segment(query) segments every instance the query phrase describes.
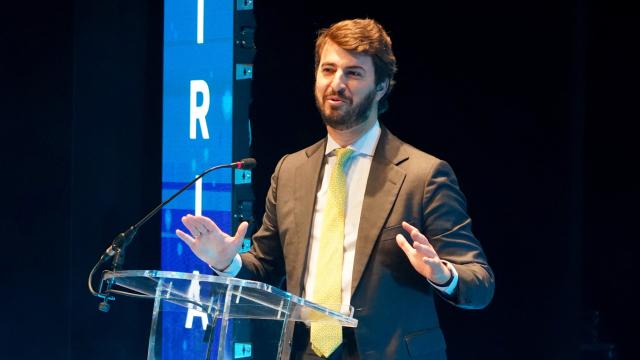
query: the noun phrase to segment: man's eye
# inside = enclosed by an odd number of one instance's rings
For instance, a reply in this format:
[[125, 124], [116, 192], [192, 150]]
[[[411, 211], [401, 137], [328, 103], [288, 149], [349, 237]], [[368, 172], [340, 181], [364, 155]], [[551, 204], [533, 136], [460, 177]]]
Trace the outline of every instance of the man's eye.
[[349, 76], [356, 77], [362, 77], [362, 73], [361, 73], [357, 71], [349, 71], [348, 74]]

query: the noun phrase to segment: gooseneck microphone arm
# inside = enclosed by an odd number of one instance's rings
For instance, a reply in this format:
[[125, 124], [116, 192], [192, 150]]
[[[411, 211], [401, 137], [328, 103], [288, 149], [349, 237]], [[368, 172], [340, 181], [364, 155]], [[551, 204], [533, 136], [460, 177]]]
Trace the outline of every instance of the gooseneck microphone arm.
[[[252, 158], [247, 158], [240, 161], [228, 164], [218, 165], [207, 169], [192, 180], [171, 196], [165, 200], [159, 205], [152, 210], [143, 218], [124, 232], [117, 235], [113, 240], [111, 246], [107, 249], [91, 272], [89, 278], [89, 289], [91, 293], [104, 299], [100, 306], [102, 311], [108, 311], [108, 306], [106, 302], [110, 298], [105, 294], [99, 294], [94, 291], [91, 281], [94, 273], [98, 266], [113, 258], [112, 267], [113, 271], [117, 271], [121, 269], [124, 262], [124, 250], [132, 241], [140, 227], [144, 224], [154, 215], [165, 206], [186, 190], [197, 181], [209, 173], [222, 168], [251, 169], [256, 166], [256, 160]], [[108, 283], [106, 293], [110, 292], [112, 283]]]
[[[200, 174], [178, 191], [155, 208], [148, 214], [136, 224], [130, 228], [127, 232], [131, 231], [133, 229], [137, 229], [145, 223], [155, 214], [162, 208], [187, 189], [193, 184], [200, 179], [209, 173], [215, 170], [223, 168], [250, 169], [254, 168], [256, 164], [256, 160], [252, 158], [247, 158], [240, 161], [228, 164], [214, 166], [206, 170]], [[125, 241], [124, 245], [125, 247], [129, 244]], [[131, 240], [129, 238], [129, 243]]]
[[173, 200], [197, 181], [209, 173], [216, 170], [224, 168], [251, 169], [255, 167], [256, 163], [255, 159], [251, 158], [247, 158], [240, 161], [228, 164], [218, 165], [210, 168], [201, 173], [175, 193], [151, 211], [137, 223], [124, 232], [117, 235], [112, 242], [112, 245], [106, 250], [101, 259], [102, 262], [107, 261], [109, 258], [114, 257], [113, 264], [113, 270], [115, 271], [120, 269], [124, 260], [124, 250], [131, 242], [135, 236], [139, 228], [161, 209]]

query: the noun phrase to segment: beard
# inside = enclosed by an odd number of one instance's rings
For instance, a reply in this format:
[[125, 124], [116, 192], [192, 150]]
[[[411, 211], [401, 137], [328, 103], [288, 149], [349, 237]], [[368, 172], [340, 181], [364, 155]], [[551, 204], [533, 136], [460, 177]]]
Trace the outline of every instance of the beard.
[[[351, 99], [335, 93], [325, 94], [320, 98], [316, 95], [316, 104], [325, 125], [337, 130], [349, 130], [363, 123], [369, 118], [375, 100], [376, 92], [374, 88], [357, 104], [353, 104]], [[341, 109], [335, 109], [326, 104], [326, 98], [329, 96], [338, 96], [346, 102]]]

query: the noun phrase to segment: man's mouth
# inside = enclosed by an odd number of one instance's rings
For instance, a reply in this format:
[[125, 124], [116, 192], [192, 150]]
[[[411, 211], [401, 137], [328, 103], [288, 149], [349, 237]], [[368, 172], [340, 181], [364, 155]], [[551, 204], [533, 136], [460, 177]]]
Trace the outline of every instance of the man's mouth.
[[328, 103], [332, 105], [338, 105], [344, 103], [348, 103], [348, 100], [340, 97], [338, 96], [328, 96], [325, 98]]

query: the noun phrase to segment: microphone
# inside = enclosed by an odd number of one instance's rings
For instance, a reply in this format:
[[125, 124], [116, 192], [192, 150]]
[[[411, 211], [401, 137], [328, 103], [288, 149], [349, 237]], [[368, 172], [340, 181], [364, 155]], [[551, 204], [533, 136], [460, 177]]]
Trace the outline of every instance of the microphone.
[[240, 161], [235, 163], [237, 168], [240, 169], [244, 169], [249, 170], [255, 168], [256, 164], [256, 160], [253, 158], [245, 158]]
[[228, 164], [214, 166], [206, 170], [197, 176], [183, 187], [151, 211], [137, 223], [124, 232], [119, 234], [113, 239], [112, 244], [104, 253], [100, 259], [100, 263], [106, 262], [114, 256], [113, 265], [113, 270], [116, 271], [121, 268], [124, 261], [124, 249], [131, 243], [139, 228], [161, 209], [201, 178], [213, 171], [224, 168], [232, 168], [249, 170], [254, 168], [257, 164], [255, 158], [246, 158], [239, 161]]

